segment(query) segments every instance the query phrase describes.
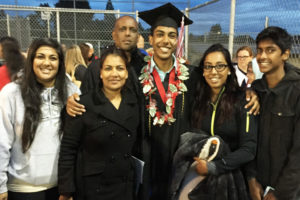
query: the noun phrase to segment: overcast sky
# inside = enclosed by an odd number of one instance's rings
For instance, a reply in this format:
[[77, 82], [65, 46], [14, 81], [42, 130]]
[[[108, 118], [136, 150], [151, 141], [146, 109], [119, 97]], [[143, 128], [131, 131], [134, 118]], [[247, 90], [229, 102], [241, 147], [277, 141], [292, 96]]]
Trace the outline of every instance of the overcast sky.
[[[236, 0], [235, 29], [235, 34], [249, 34], [254, 37], [255, 37], [264, 27], [267, 16], [269, 21], [269, 26], [280, 26], [286, 29], [292, 34], [300, 34], [300, 0]], [[220, 0], [218, 2], [202, 7], [191, 12], [190, 17], [194, 22], [194, 24], [190, 26], [190, 32], [197, 34], [205, 34], [209, 32], [211, 26], [217, 24], [221, 25], [223, 33], [229, 33], [230, 11], [230, 6], [231, 0]], [[115, 9], [125, 12], [132, 11], [132, 9], [141, 11], [150, 9], [161, 5], [168, 2], [164, 0], [139, 0], [135, 1], [131, 0], [111, 0]], [[0, 0], [0, 4], [11, 5], [39, 6], [42, 3], [48, 3], [52, 8], [59, 0]], [[190, 2], [190, 7], [193, 7], [197, 5], [201, 5], [211, 0], [172, 0], [171, 2], [183, 11], [188, 6], [188, 2]], [[92, 9], [104, 10], [106, 5], [107, 0], [90, 0], [89, 3]]]
[[[115, 9], [119, 9], [122, 11], [132, 11], [132, 7], [135, 10], [141, 10], [150, 9], [168, 2], [168, 1], [164, 0], [112, 0]], [[35, 6], [39, 6], [42, 3], [47, 3], [52, 7], [54, 7], [54, 4], [58, 2], [58, 0], [0, 0], [0, 4], [13, 5]], [[197, 5], [202, 4], [211, 0], [172, 0], [169, 2], [171, 2], [179, 8], [184, 10], [189, 4], [191, 8]], [[106, 7], [107, 0], [89, 0], [89, 3], [92, 9], [96, 9], [105, 10], [105, 5]], [[72, 2], [74, 1], [72, 0], [68, 0]], [[74, 0], [77, 1], [81, 1], [79, 0]]]

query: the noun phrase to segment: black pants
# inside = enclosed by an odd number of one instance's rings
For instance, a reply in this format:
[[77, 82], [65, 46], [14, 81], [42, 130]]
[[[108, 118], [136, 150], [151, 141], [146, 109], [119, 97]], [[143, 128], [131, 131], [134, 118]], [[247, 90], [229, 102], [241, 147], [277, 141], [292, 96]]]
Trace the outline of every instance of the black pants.
[[59, 195], [58, 192], [58, 188], [56, 187], [50, 189], [38, 192], [31, 193], [27, 193], [11, 192], [9, 190], [8, 195], [8, 200], [58, 200]]

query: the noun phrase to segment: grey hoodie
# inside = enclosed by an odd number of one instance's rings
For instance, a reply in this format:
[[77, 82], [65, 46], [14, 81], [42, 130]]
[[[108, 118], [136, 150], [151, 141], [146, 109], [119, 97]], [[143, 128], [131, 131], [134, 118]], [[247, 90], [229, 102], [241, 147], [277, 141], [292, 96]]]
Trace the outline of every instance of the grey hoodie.
[[[60, 127], [60, 113], [64, 105], [59, 101], [57, 89], [51, 88], [45, 88], [41, 94], [42, 99], [41, 112], [41, 120], [37, 128], [36, 134], [32, 144], [28, 151], [24, 153], [22, 151], [21, 138], [24, 120], [24, 105], [19, 84], [12, 82], [4, 87], [0, 93], [0, 178], [0, 193], [4, 193], [8, 190], [18, 192], [24, 189], [24, 192], [37, 192], [31, 190], [42, 190], [42, 188], [47, 189], [56, 186], [57, 182], [57, 165], [60, 142], [58, 131]], [[67, 80], [67, 88], [68, 96], [76, 92], [80, 94], [80, 92], [76, 85]]]

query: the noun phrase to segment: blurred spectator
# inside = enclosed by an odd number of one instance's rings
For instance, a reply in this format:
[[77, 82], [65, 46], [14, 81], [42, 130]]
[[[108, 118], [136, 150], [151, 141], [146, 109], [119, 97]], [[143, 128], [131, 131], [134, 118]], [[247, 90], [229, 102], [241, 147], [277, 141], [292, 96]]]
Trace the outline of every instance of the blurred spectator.
[[140, 34], [139, 33], [137, 44], [137, 48], [139, 49], [142, 54], [147, 55], [149, 54], [144, 50], [144, 39], [142, 35]]
[[151, 56], [153, 55], [154, 51], [152, 47], [151, 47], [147, 49], [146, 50], [147, 54]]
[[252, 66], [253, 72], [255, 75], [255, 79], [261, 79], [263, 75], [263, 74], [260, 70], [258, 65], [256, 57], [254, 58], [253, 58], [252, 62]]
[[89, 64], [89, 52], [90, 48], [86, 43], [83, 43], [79, 44], [79, 45], [81, 52], [82, 55], [84, 59], [86, 65], [88, 66]]
[[236, 53], [237, 59], [237, 65], [234, 65], [239, 86], [241, 87], [245, 87], [248, 81], [247, 75], [248, 63], [252, 61], [253, 55], [253, 53], [251, 47], [247, 46], [243, 46], [239, 48]]
[[94, 48], [92, 44], [87, 42], [85, 44], [89, 46], [89, 50], [88, 55], [89, 64], [93, 62], [97, 59], [98, 59], [97, 55], [96, 57], [94, 53]]
[[81, 84], [82, 79], [83, 80], [87, 67], [85, 63], [84, 59], [81, 53], [81, 51], [78, 45], [74, 45], [67, 49], [65, 59], [66, 72], [70, 77], [73, 83], [75, 83], [79, 88]]
[[234, 65], [235, 71], [236, 76], [240, 87], [246, 87], [248, 80], [247, 75], [248, 63], [252, 60], [253, 56], [253, 53], [251, 47], [247, 46], [242, 46], [236, 51], [237, 65]]
[[3, 61], [3, 65], [0, 68], [0, 90], [1, 90], [3, 86], [12, 81], [16, 80], [18, 77], [18, 72], [22, 69], [24, 65], [25, 59], [20, 50], [20, 47], [18, 42], [15, 38], [6, 36], [0, 39], [0, 59], [4, 60]]
[[62, 49], [64, 54], [65, 55], [67, 48], [66, 44], [62, 43], [61, 46]]
[[139, 33], [137, 44], [137, 48], [144, 49], [144, 39], [142, 35], [140, 34]]
[[252, 62], [251, 60], [248, 64], [247, 72], [247, 76], [248, 80], [247, 83], [247, 87], [250, 87], [252, 83], [256, 78], [254, 73], [253, 71], [253, 67]]

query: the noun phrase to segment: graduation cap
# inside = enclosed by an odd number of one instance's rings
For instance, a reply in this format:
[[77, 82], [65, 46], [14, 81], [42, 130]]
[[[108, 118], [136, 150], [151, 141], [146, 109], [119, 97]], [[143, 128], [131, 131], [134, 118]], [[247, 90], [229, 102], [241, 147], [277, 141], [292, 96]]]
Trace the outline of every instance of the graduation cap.
[[181, 26], [182, 17], [184, 16], [184, 25], [188, 25], [193, 23], [193, 21], [188, 18], [177, 8], [172, 4], [171, 3], [167, 3], [163, 5], [154, 9], [145, 11], [139, 12], [139, 17], [142, 19], [152, 27], [152, 31], [155, 27], [160, 26], [173, 27], [176, 29]]

